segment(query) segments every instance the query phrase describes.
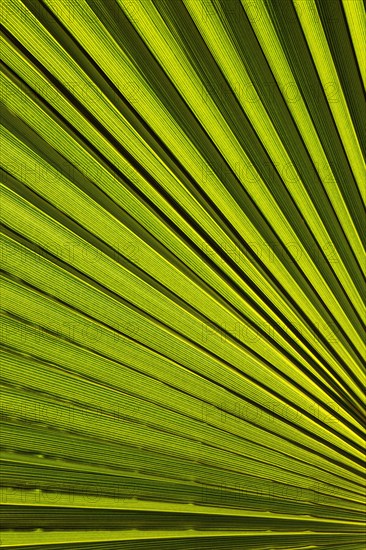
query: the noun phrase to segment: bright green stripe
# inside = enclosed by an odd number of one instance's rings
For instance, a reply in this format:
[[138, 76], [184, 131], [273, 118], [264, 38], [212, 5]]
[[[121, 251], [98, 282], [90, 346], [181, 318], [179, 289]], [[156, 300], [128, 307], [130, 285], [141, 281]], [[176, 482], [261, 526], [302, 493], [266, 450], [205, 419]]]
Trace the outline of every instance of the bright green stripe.
[[366, 39], [365, 20], [362, 0], [342, 0], [342, 1], [353, 43], [353, 46], [357, 57], [359, 69], [361, 73], [364, 86], [366, 89], [366, 55], [364, 45]]
[[310, 0], [301, 4], [295, 3], [295, 7], [321, 80], [324, 88], [329, 81], [335, 83], [337, 87], [339, 101], [335, 102], [330, 102], [330, 106], [355, 177], [362, 195], [364, 194], [365, 186], [365, 167], [361, 151], [344, 96], [329, 49], [314, 0]]

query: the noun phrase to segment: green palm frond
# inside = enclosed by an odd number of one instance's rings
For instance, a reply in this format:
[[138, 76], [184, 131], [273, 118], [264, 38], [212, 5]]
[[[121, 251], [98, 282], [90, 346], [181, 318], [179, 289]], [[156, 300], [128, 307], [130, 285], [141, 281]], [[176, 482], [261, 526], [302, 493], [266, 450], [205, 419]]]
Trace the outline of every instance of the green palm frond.
[[58, 549], [216, 549], [361, 550], [365, 544], [364, 442], [365, 438], [365, 114], [365, 14], [360, 0], [2, 0], [1, 161], [2, 272], [2, 392], [2, 523], [1, 548]]

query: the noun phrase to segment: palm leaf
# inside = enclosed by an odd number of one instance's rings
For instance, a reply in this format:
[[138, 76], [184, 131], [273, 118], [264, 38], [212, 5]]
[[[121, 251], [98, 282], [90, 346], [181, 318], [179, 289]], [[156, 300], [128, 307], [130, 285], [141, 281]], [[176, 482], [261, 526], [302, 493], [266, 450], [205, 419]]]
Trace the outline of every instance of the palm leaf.
[[2, 548], [63, 549], [321, 549], [362, 549], [364, 542], [364, 442], [365, 319], [364, 292], [365, 99], [364, 16], [361, 0], [329, 1], [151, 0], [3, 0], [1, 165], [2, 271]]

